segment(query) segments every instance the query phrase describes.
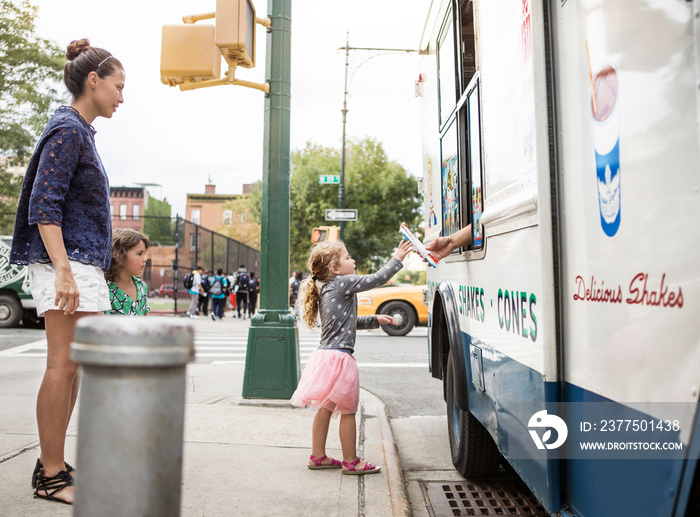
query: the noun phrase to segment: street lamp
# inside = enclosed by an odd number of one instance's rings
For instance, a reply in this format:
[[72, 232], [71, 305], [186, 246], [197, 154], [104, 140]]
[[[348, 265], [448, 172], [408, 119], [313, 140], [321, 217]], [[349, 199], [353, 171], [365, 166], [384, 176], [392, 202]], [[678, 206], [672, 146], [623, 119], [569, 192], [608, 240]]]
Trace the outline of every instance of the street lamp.
[[[347, 107], [348, 81], [349, 55], [349, 51], [373, 51], [390, 52], [413, 53], [418, 51], [414, 49], [379, 48], [365, 47], [349, 47], [349, 33], [346, 33], [346, 46], [337, 50], [345, 50], [346, 56], [343, 107], [341, 111], [343, 128], [342, 133], [341, 169], [338, 199], [339, 205], [339, 209], [343, 210], [345, 207], [345, 183], [346, 141], [346, 123], [348, 110]], [[340, 241], [344, 240], [345, 221], [340, 221]]]

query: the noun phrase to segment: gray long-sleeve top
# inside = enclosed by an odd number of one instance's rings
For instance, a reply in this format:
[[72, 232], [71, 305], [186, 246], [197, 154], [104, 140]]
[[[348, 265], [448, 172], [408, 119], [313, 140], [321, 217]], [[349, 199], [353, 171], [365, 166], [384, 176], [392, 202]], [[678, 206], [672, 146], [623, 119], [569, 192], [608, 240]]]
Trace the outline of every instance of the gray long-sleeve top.
[[357, 300], [356, 293], [368, 290], [383, 285], [404, 266], [398, 258], [392, 258], [389, 262], [374, 274], [366, 275], [338, 275], [327, 282], [322, 286], [320, 305], [321, 330], [320, 349], [345, 349], [353, 352], [356, 338], [356, 329], [365, 329], [378, 328], [377, 315], [357, 317]]

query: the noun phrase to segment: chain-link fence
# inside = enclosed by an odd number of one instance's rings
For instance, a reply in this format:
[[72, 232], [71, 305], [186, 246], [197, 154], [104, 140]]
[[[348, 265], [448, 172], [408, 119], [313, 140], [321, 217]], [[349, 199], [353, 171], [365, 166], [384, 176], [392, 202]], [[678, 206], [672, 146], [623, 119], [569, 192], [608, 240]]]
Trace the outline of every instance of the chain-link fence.
[[193, 223], [178, 216], [174, 218], [155, 216], [126, 217], [115, 214], [113, 218], [113, 228], [126, 227], [138, 230], [145, 234], [151, 242], [149, 253], [150, 258], [142, 277], [149, 289], [150, 297], [172, 298], [174, 302], [171, 308], [151, 303], [154, 312], [176, 312], [185, 310], [189, 304], [190, 296], [182, 281], [185, 275], [200, 265], [207, 271], [215, 272], [221, 268], [225, 274], [233, 273], [241, 265], [245, 265], [248, 271], [259, 273], [260, 263], [260, 251], [236, 240]]

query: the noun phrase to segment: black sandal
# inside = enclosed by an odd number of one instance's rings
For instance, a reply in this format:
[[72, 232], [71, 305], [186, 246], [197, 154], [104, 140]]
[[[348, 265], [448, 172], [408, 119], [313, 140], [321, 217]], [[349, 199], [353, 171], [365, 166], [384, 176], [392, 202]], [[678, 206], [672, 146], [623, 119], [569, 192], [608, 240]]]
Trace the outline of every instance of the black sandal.
[[[73, 486], [74, 482], [72, 477], [68, 471], [64, 470], [51, 477], [45, 477], [42, 470], [38, 476], [36, 489], [33, 497], [43, 499], [70, 505], [74, 503], [58, 498], [54, 497], [54, 495], [67, 487]], [[40, 493], [41, 491], [45, 493]]]
[[[43, 467], [40, 458], [38, 458], [32, 475], [32, 479], [31, 484], [32, 488], [36, 488], [38, 479], [40, 472]], [[64, 462], [66, 469], [65, 469], [69, 474], [75, 471], [73, 467], [66, 462]]]

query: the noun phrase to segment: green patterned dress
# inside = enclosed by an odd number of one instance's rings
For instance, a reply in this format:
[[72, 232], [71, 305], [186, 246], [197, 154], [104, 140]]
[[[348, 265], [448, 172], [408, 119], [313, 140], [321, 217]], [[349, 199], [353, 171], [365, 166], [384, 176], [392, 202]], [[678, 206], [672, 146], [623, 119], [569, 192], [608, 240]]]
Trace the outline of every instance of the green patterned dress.
[[132, 279], [136, 286], [137, 290], [137, 300], [133, 300], [113, 282], [108, 282], [109, 293], [110, 295], [111, 310], [105, 312], [105, 314], [117, 315], [116, 314], [131, 316], [136, 315], [146, 315], [150, 310], [147, 300], [147, 287], [144, 281], [132, 275]]

